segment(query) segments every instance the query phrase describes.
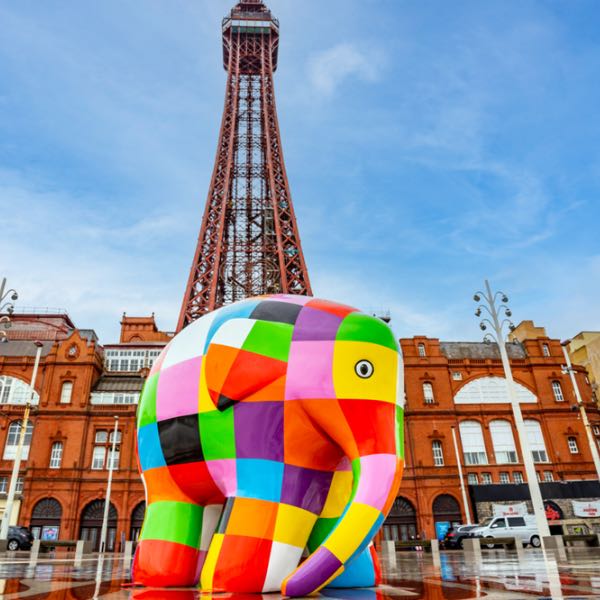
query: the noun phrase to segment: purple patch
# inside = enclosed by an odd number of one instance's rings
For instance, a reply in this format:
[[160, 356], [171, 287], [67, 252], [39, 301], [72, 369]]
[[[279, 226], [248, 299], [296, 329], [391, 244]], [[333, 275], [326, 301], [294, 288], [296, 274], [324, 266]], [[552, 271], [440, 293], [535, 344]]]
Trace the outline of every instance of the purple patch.
[[304, 307], [300, 313], [296, 321], [293, 336], [293, 341], [310, 341], [335, 340], [338, 329], [342, 321], [342, 318], [334, 314], [308, 307]]
[[236, 454], [239, 459], [249, 458], [254, 459], [262, 459], [283, 462], [284, 457], [283, 440], [284, 403], [280, 402], [244, 402], [234, 405], [234, 423], [236, 442]]
[[303, 597], [312, 593], [332, 577], [343, 565], [338, 558], [325, 547], [321, 547], [300, 566], [299, 570], [290, 577], [285, 584], [284, 596]]
[[328, 472], [304, 468], [286, 464], [284, 468], [284, 475], [281, 502], [302, 508], [314, 514], [320, 514], [325, 504], [333, 476], [333, 472]]

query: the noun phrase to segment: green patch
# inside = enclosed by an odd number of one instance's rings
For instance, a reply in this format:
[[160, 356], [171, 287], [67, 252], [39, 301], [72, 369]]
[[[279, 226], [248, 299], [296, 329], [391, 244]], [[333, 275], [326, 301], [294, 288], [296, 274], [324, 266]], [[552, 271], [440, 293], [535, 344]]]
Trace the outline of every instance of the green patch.
[[147, 379], [142, 390], [139, 404], [137, 412], [137, 426], [140, 428], [146, 425], [154, 423], [157, 421], [156, 412], [156, 405], [157, 389], [159, 373], [156, 373]]
[[400, 458], [404, 458], [404, 411], [402, 407], [398, 406], [396, 408], [396, 446], [397, 456]]
[[319, 518], [316, 522], [307, 543], [308, 548], [311, 553], [315, 551], [329, 535], [339, 520], [338, 518]]
[[376, 344], [398, 351], [399, 347], [397, 342], [390, 328], [381, 320], [362, 313], [352, 313], [344, 318], [338, 330], [336, 337], [336, 341], [368, 342]]
[[234, 410], [227, 410], [222, 412], [218, 411], [213, 411], [199, 414], [200, 433], [203, 455], [205, 460], [212, 460], [231, 459], [236, 458], [236, 450], [234, 426]]
[[193, 504], [178, 502], [154, 502], [147, 507], [144, 524], [139, 540], [160, 540], [178, 543], [198, 549], [200, 542], [200, 535], [202, 526], [203, 508]]
[[251, 352], [259, 354], [282, 361], [287, 362], [294, 328], [291, 324], [261, 321], [257, 321], [252, 328], [243, 345], [242, 349]]

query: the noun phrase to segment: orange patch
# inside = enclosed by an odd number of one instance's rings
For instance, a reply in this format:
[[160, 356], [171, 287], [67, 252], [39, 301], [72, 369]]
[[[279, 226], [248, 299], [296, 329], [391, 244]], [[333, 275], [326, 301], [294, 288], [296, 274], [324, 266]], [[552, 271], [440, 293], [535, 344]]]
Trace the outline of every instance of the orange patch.
[[272, 383], [257, 391], [244, 399], [244, 401], [249, 402], [280, 401], [285, 397], [286, 376], [282, 376]]
[[308, 302], [305, 306], [333, 314], [342, 318], [346, 317], [349, 313], [358, 312], [358, 309], [348, 306], [324, 300], [314, 299]]
[[167, 466], [146, 470], [143, 475], [148, 496], [148, 502], [151, 503], [163, 501], [171, 501], [191, 503], [195, 502], [185, 494], [179, 487], [172, 477]]
[[222, 389], [226, 381], [230, 371], [240, 351], [239, 349], [227, 346], [216, 344], [211, 344], [206, 356], [205, 371], [206, 383], [213, 402], [217, 404]]
[[243, 498], [239, 497], [234, 500], [232, 510], [227, 525], [225, 534], [266, 539], [273, 539], [278, 508], [278, 504], [262, 500]]

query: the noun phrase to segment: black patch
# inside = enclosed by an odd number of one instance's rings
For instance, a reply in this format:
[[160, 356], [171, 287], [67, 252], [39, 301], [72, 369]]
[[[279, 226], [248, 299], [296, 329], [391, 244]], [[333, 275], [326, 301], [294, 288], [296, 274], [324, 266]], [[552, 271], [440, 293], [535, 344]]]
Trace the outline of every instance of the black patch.
[[198, 462], [204, 460], [200, 439], [198, 414], [184, 416], [157, 422], [162, 451], [167, 465], [174, 465]]
[[275, 301], [263, 301], [259, 303], [250, 316], [251, 319], [273, 322], [284, 323], [294, 325], [303, 306], [297, 304]]
[[236, 404], [238, 402], [235, 400], [231, 399], [224, 395], [220, 395], [218, 400], [217, 407], [220, 412], [224, 411], [228, 408]]
[[229, 522], [232, 511], [233, 506], [235, 499], [233, 498], [227, 498], [223, 511], [220, 516], [219, 523], [217, 529], [217, 533], [221, 534], [225, 534], [227, 526]]

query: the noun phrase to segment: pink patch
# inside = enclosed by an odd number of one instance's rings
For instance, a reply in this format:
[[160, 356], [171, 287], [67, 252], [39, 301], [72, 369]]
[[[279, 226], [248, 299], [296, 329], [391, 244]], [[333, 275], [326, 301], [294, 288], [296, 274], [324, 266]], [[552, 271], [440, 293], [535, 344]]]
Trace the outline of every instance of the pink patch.
[[294, 341], [291, 345], [288, 363], [285, 394], [285, 400], [292, 400], [317, 398], [322, 399], [336, 397], [333, 382], [332, 367], [335, 341]]
[[392, 485], [396, 474], [397, 462], [397, 456], [390, 454], [377, 454], [360, 458], [361, 466], [361, 472], [360, 479], [356, 495], [354, 500], [382, 511], [388, 496], [388, 492]]
[[198, 393], [201, 370], [202, 357], [197, 357], [179, 363], [161, 371], [158, 382], [157, 399], [157, 420], [162, 420], [198, 413], [199, 394]]
[[212, 460], [206, 462], [209, 472], [215, 484], [226, 498], [235, 496], [237, 489], [236, 459], [224, 459], [222, 460]]
[[266, 298], [268, 300], [276, 301], [280, 301], [292, 304], [302, 305], [306, 304], [314, 298], [309, 297], [294, 295], [279, 294], [277, 295], [273, 295]]

